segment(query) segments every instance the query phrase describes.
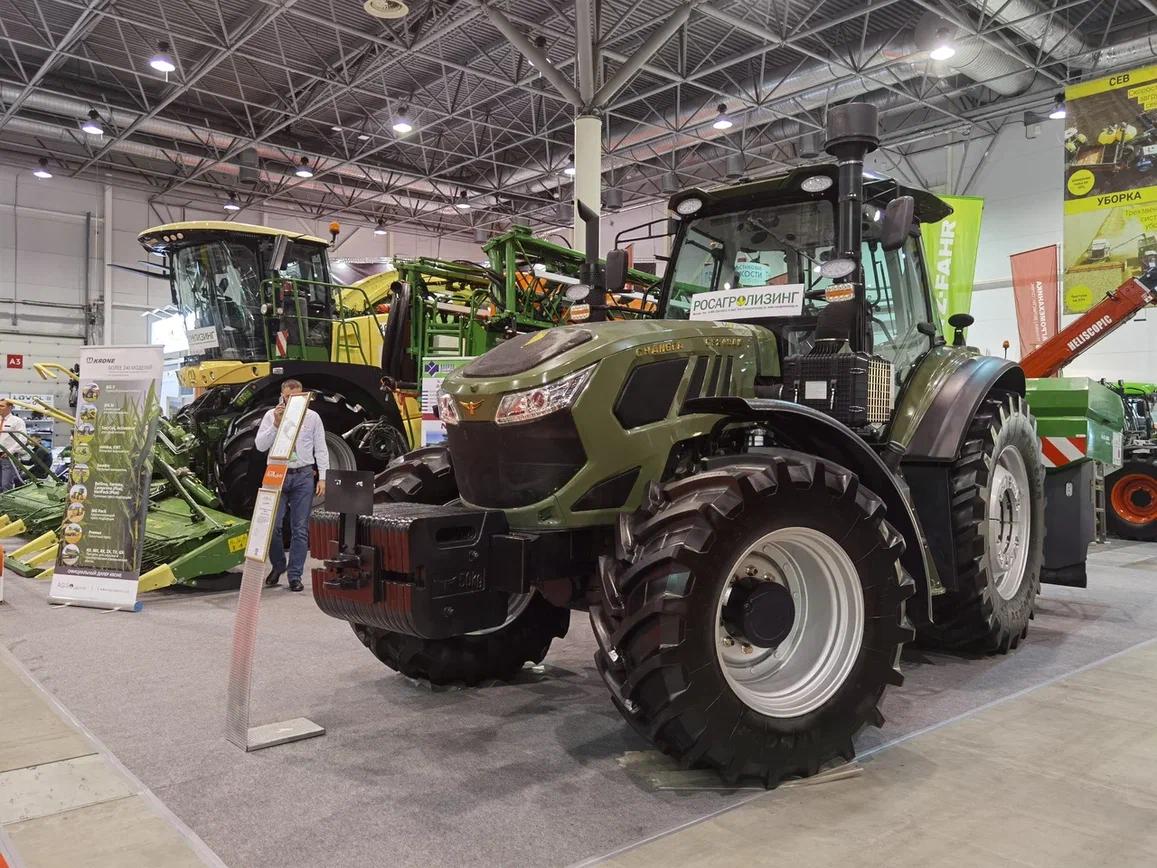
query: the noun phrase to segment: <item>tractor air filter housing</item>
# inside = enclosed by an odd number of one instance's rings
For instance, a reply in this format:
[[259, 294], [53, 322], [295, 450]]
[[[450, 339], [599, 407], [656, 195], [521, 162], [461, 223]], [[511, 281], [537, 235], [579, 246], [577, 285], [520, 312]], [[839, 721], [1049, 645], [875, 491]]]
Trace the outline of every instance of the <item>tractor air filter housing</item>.
[[816, 409], [853, 428], [885, 423], [889, 420], [894, 400], [892, 365], [888, 360], [861, 352], [841, 352], [828, 354], [817, 353], [786, 357], [783, 366], [783, 399]]

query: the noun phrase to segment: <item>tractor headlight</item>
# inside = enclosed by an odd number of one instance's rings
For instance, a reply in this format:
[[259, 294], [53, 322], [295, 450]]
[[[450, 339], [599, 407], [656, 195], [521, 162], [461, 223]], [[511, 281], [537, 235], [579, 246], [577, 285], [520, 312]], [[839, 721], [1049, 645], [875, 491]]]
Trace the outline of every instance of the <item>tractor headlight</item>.
[[439, 391], [437, 400], [439, 415], [439, 419], [445, 424], [457, 424], [460, 420], [456, 404], [452, 396], [443, 391]]
[[499, 403], [495, 418], [496, 424], [510, 424], [529, 421], [572, 406], [588, 383], [594, 370], [593, 365], [554, 382], [529, 389], [504, 395]]

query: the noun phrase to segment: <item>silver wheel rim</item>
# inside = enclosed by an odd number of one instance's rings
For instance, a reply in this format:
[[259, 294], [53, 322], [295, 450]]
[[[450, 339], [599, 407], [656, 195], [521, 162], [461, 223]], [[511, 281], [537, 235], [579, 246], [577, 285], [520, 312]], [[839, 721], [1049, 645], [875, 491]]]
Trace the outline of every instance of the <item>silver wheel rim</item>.
[[988, 496], [986, 522], [988, 567], [997, 592], [1003, 599], [1009, 600], [1016, 596], [1024, 581], [1028, 557], [1030, 526], [1028, 472], [1023, 458], [1016, 446], [1008, 445], [1001, 450], [995, 462]]
[[[795, 527], [771, 531], [752, 544], [734, 564], [717, 603], [715, 637], [717, 659], [728, 684], [740, 700], [757, 712], [776, 718], [798, 717], [821, 707], [845, 683], [859, 655], [865, 627], [864, 601], [856, 565], [835, 539], [813, 528]], [[737, 582], [744, 579], [775, 582], [790, 590], [796, 613], [789, 632], [775, 649], [748, 644], [730, 633], [723, 621], [723, 610]]]
[[502, 624], [493, 627], [471, 632], [465, 635], [479, 636], [488, 634], [503, 629], [519, 617], [526, 609], [534, 592], [523, 594], [510, 594], [508, 601], [508, 609], [506, 618]]

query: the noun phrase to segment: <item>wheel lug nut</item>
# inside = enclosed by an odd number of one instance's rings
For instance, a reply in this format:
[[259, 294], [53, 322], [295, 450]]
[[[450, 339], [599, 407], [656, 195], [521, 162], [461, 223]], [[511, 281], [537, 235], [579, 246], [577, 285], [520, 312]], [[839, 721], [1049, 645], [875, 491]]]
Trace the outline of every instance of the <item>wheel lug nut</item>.
[[742, 654], [749, 655], [753, 653], [753, 646], [745, 643], [741, 646]]
[[721, 639], [723, 647], [731, 647], [735, 644], [733, 639], [729, 636], [725, 636]]
[[757, 575], [757, 569], [753, 566], [748, 566], [745, 571], [747, 577], [753, 577]]

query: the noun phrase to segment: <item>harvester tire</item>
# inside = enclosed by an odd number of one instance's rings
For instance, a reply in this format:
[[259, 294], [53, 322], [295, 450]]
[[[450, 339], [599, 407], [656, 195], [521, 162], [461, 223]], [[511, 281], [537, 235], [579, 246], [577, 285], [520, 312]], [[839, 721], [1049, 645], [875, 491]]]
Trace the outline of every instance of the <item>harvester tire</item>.
[[[261, 484], [267, 461], [267, 454], [256, 449], [255, 438], [265, 413], [275, 405], [276, 401], [252, 408], [237, 418], [231, 426], [220, 450], [217, 467], [218, 493], [226, 510], [234, 515], [247, 516], [251, 515], [257, 491]], [[357, 469], [357, 458], [352, 449], [342, 438], [343, 434], [366, 419], [365, 410], [342, 400], [329, 401], [322, 397], [311, 402], [310, 407], [318, 413], [322, 420], [330, 456], [330, 468], [336, 470]]]
[[1035, 420], [1022, 397], [1013, 393], [995, 392], [983, 402], [973, 419], [951, 475], [951, 505], [957, 588], [934, 599], [933, 623], [921, 627], [920, 643], [937, 648], [985, 653], [1006, 653], [1016, 648], [1027, 633], [1040, 585], [1045, 530], [1044, 511], [1044, 475]]
[[1137, 457], [1128, 459], [1121, 469], [1109, 475], [1105, 480], [1108, 532], [1113, 537], [1130, 540], [1151, 541], [1157, 540], [1157, 463]]
[[[737, 463], [651, 488], [646, 505], [619, 521], [615, 554], [600, 561], [601, 601], [590, 610], [598, 646], [596, 664], [619, 711], [639, 733], [686, 767], [713, 767], [728, 781], [753, 778], [772, 788], [785, 778], [813, 775], [832, 760], [854, 758], [853, 738], [864, 725], [883, 725], [878, 705], [887, 686], [903, 683], [898, 665], [901, 648], [914, 635], [904, 608], [915, 587], [899, 563], [905, 542], [886, 521], [884, 504], [843, 467], [815, 457], [785, 450], [757, 463]], [[735, 638], [733, 608], [751, 612], [752, 590], [795, 599], [776, 639]], [[750, 563], [762, 550], [769, 557], [767, 571]], [[808, 544], [825, 556], [808, 556]]]
[[[544, 659], [553, 639], [565, 637], [570, 623], [570, 610], [549, 604], [540, 594], [512, 596], [508, 621], [498, 628], [446, 639], [432, 640], [358, 624], [351, 625], [360, 639], [382, 663], [408, 677], [425, 680], [435, 685], [460, 684], [471, 686], [490, 680], [509, 680], [515, 677], [527, 662], [537, 664]], [[375, 496], [377, 502], [403, 502], [445, 505], [459, 498], [449, 451], [443, 446], [430, 446], [407, 454], [377, 477]]]

